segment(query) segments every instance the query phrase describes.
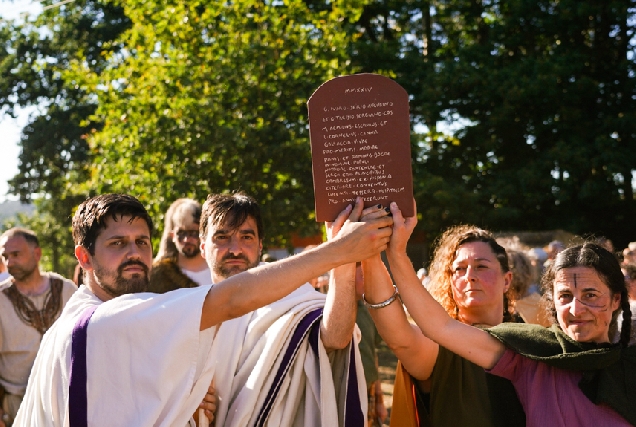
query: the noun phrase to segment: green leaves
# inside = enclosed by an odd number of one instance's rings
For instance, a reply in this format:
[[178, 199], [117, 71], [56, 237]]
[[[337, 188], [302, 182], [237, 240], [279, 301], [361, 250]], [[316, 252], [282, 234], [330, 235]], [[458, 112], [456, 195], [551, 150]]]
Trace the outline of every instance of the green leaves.
[[208, 193], [243, 189], [262, 201], [271, 244], [286, 244], [292, 231], [317, 230], [310, 218], [314, 213], [306, 101], [316, 88], [331, 77], [349, 72], [345, 53], [348, 40], [340, 22], [346, 17], [355, 14], [355, 8], [343, 8], [341, 2], [330, 10], [313, 11], [300, 1], [273, 3], [241, 1], [224, 4], [203, 2], [195, 3], [161, 3], [129, 1], [123, 7], [133, 24], [122, 36], [123, 53], [108, 57], [109, 67], [100, 75], [89, 72], [79, 63], [73, 71], [98, 94], [99, 106], [92, 120], [105, 123], [103, 129], [89, 139], [95, 157], [91, 179], [85, 187], [97, 192], [124, 191], [137, 195], [149, 204], [156, 216], [160, 216], [174, 199], [188, 195], [203, 200]]
[[[0, 27], [0, 104], [5, 108], [37, 104], [42, 111], [23, 133], [20, 173], [12, 181], [12, 191], [28, 201], [34, 193], [66, 201], [107, 190], [127, 192], [142, 198], [158, 221], [174, 198], [189, 196], [203, 200], [208, 193], [244, 189], [262, 202], [270, 245], [287, 245], [291, 232], [315, 233], [306, 101], [316, 88], [331, 77], [360, 71], [381, 73], [397, 80], [411, 96], [415, 194], [423, 217], [418, 226], [432, 238], [448, 225], [467, 221], [498, 230], [534, 230], [562, 228], [575, 233], [599, 232], [620, 241], [636, 231], [632, 181], [636, 162], [635, 137], [633, 12], [621, 1], [550, 1], [480, 2], [464, 0], [425, 1], [315, 0], [210, 2], [142, 1], [78, 1], [48, 11], [32, 23]], [[57, 219], [68, 222], [70, 210]]]
[[[390, 68], [412, 97], [413, 123], [425, 126], [425, 135], [415, 135], [421, 142], [413, 149], [416, 192], [419, 204], [425, 204], [431, 218], [424, 214], [420, 225], [433, 236], [450, 223], [473, 222], [497, 230], [536, 230], [562, 228], [572, 232], [607, 234], [623, 245], [626, 233], [636, 233], [636, 225], [621, 220], [634, 216], [632, 178], [636, 163], [634, 150], [635, 122], [631, 119], [634, 109], [633, 15], [622, 2], [554, 1], [479, 2], [457, 0], [410, 2], [400, 5], [376, 1], [366, 9], [352, 30], [359, 36], [353, 60], [369, 72]], [[454, 140], [439, 135], [445, 119], [455, 125]]]

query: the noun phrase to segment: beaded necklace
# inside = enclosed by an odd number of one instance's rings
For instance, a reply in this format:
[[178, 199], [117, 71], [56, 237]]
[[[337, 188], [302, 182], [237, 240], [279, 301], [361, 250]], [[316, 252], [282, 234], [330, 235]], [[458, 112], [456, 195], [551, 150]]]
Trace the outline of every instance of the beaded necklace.
[[48, 330], [55, 320], [58, 314], [61, 310], [62, 292], [63, 284], [61, 279], [57, 278], [51, 278], [49, 291], [45, 298], [42, 310], [37, 309], [31, 299], [19, 292], [14, 283], [3, 291], [12, 304], [19, 318], [26, 324], [33, 327], [42, 335]]

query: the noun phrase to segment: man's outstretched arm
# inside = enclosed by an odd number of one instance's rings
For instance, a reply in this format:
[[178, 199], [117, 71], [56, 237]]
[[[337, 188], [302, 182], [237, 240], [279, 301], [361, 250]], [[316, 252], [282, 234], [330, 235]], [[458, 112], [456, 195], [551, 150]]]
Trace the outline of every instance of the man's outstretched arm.
[[314, 277], [340, 265], [360, 261], [378, 253], [386, 249], [392, 230], [392, 219], [387, 217], [365, 223], [355, 222], [358, 218], [351, 212], [354, 208], [348, 207], [341, 215], [349, 216], [335, 238], [312, 249], [274, 263], [262, 265], [231, 277], [212, 287], [205, 298], [201, 319], [201, 331], [227, 320], [238, 317], [277, 300], [285, 296]]

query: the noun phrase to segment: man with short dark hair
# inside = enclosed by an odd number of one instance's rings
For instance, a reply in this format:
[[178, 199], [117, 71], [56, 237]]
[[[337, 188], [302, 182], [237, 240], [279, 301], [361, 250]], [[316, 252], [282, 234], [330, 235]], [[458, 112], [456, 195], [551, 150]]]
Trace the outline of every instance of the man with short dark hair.
[[311, 251], [277, 262], [257, 267], [253, 272], [237, 275], [217, 285], [178, 290], [165, 294], [137, 293], [147, 288], [152, 256], [150, 243], [152, 223], [144, 207], [132, 195], [108, 194], [91, 198], [80, 205], [73, 218], [73, 235], [76, 245], [75, 254], [84, 272], [84, 285], [72, 297], [62, 315], [44, 338], [36, 359], [25, 397], [16, 419], [19, 426], [58, 427], [67, 426], [72, 420], [82, 424], [124, 426], [180, 426], [186, 424], [204, 396], [215, 373], [226, 368], [221, 364], [227, 353], [225, 342], [215, 337], [219, 324], [277, 300], [294, 290], [318, 272], [368, 257], [386, 248], [391, 232], [386, 219], [364, 224], [346, 221], [335, 239]]
[[[200, 232], [202, 239], [202, 251], [212, 273], [212, 283], [218, 283], [229, 277], [257, 266], [260, 262], [263, 245], [263, 224], [259, 204], [251, 197], [241, 191], [231, 194], [226, 193], [209, 195], [203, 207], [200, 226]], [[210, 243], [205, 242], [209, 239]]]
[[[333, 269], [328, 295], [317, 293], [309, 283], [266, 307], [225, 323], [220, 328], [217, 336], [230, 350], [222, 360], [230, 368], [217, 373], [216, 382], [219, 404], [215, 415], [217, 426], [269, 425], [286, 427], [300, 425], [333, 426], [356, 425], [355, 420], [365, 420], [367, 400], [364, 374], [357, 347], [358, 335], [353, 339], [356, 315], [355, 263]], [[230, 194], [214, 194], [209, 196], [202, 209], [201, 226], [202, 251], [212, 272], [212, 283], [219, 284], [240, 273], [253, 270], [259, 263], [262, 248], [263, 226], [259, 206], [253, 198], [241, 192]], [[358, 218], [362, 210], [362, 200], [358, 199], [356, 205], [340, 215], [336, 221], [328, 224], [328, 235], [334, 236], [353, 208], [353, 216]], [[291, 347], [292, 357], [286, 357]], [[297, 342], [295, 336], [303, 336]]]
[[0, 237], [0, 253], [2, 260], [11, 276], [0, 282], [0, 427], [11, 426], [25, 392], [29, 375], [42, 337], [60, 315], [64, 306], [77, 288], [72, 282], [55, 273], [41, 272], [39, 266], [41, 250], [37, 236], [32, 230], [16, 227], [4, 232]]
[[195, 199], [181, 198], [171, 204], [165, 215], [164, 222], [164, 229], [158, 252], [151, 271], [149, 288], [150, 292], [162, 293], [177, 289], [194, 287], [210, 284], [210, 271], [207, 264], [200, 251], [199, 224], [201, 213], [201, 206]]

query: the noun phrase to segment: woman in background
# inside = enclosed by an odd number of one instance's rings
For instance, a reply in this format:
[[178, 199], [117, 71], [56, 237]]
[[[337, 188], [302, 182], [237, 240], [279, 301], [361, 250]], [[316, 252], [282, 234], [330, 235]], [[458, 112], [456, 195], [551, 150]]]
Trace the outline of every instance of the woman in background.
[[534, 281], [533, 267], [530, 259], [524, 252], [513, 249], [507, 249], [509, 262], [513, 276], [510, 288], [511, 296], [511, 300], [514, 301], [514, 314], [520, 316], [523, 322], [537, 324], [544, 326], [550, 326], [551, 323], [547, 317], [541, 303], [541, 298], [538, 292], [530, 292], [531, 285]]

